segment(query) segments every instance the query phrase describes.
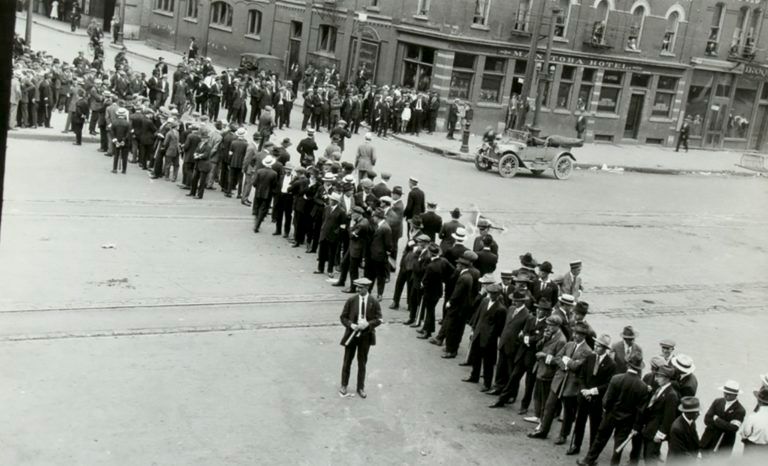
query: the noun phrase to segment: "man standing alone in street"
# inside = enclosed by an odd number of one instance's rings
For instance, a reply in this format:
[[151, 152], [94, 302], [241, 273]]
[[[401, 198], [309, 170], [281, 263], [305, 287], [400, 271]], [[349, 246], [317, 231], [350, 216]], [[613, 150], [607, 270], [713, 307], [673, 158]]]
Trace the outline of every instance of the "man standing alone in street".
[[358, 295], [347, 300], [343, 308], [340, 319], [345, 328], [345, 332], [340, 344], [345, 348], [341, 379], [341, 386], [339, 392], [341, 396], [347, 396], [347, 387], [350, 376], [351, 365], [356, 353], [358, 362], [357, 381], [357, 393], [363, 399], [367, 397], [364, 387], [368, 354], [371, 346], [375, 346], [376, 342], [375, 328], [382, 323], [382, 315], [379, 302], [369, 295], [369, 287], [373, 284], [366, 278], [360, 278], [354, 281], [354, 285], [357, 289]]
[[262, 162], [263, 167], [257, 170], [254, 176], [253, 186], [255, 190], [254, 201], [254, 210], [256, 217], [255, 222], [254, 233], [258, 233], [262, 222], [266, 216], [268, 210], [271, 203], [272, 196], [277, 185], [278, 175], [272, 167], [276, 160], [271, 156], [266, 156]]

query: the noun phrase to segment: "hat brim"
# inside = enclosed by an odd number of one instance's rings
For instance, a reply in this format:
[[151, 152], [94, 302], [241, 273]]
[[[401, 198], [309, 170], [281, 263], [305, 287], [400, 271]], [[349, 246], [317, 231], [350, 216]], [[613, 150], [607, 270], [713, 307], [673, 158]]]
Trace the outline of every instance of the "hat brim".
[[725, 393], [738, 395], [743, 393], [744, 392], [740, 389], [738, 390], [734, 390], [727, 387], [722, 386], [717, 389]]
[[698, 408], [684, 408], [682, 404], [681, 403], [678, 407], [678, 411], [682, 413], [691, 412], [699, 412], [701, 411], [700, 407]]
[[458, 241], [464, 241], [466, 238], [466, 236], [460, 236], [454, 233], [450, 236], [452, 236], [452, 238]]

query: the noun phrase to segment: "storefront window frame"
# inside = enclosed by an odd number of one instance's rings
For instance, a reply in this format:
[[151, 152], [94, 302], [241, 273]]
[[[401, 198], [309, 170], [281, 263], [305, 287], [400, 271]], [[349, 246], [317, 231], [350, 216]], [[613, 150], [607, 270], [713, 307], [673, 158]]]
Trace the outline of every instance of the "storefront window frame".
[[[453, 99], [458, 98], [463, 100], [467, 100], [471, 99], [478, 58], [478, 55], [462, 53], [457, 52], [454, 56], [454, 62], [451, 74], [451, 78], [449, 86], [448, 98]], [[465, 65], [464, 61], [469, 59], [472, 56], [472, 68], [460, 65]], [[462, 83], [460, 87], [458, 83]], [[457, 60], [459, 63], [457, 67]]]
[[[505, 74], [508, 61], [505, 57], [486, 56], [483, 68], [483, 74], [481, 79], [480, 94], [478, 100], [481, 102], [497, 104], [501, 102], [503, 95], [503, 91], [505, 83]], [[492, 89], [486, 88], [486, 78], [493, 80], [497, 80], [498, 84]], [[486, 92], [496, 92], [496, 99], [486, 98]], [[500, 70], [498, 66], [489, 70], [489, 63], [501, 64]]]
[[[617, 114], [620, 108], [622, 94], [626, 73], [622, 71], [610, 70], [606, 70], [604, 73], [597, 106], [597, 112], [607, 114]], [[611, 106], [607, 106], [602, 103], [604, 99], [607, 99], [609, 93], [615, 93], [615, 98]], [[614, 74], [619, 77], [619, 83], [606, 82], [606, 76], [612, 75]]]
[[[576, 66], [562, 65], [560, 72], [560, 80], [558, 84], [557, 96], [556, 97], [555, 108], [560, 109], [570, 109], [570, 105], [572, 98], [573, 89], [575, 81], [576, 71]], [[562, 95], [564, 86], [567, 86], [566, 96], [563, 102]], [[569, 72], [571, 76], [567, 76], [566, 72]]]
[[[432, 48], [408, 42], [401, 42], [403, 49], [403, 65], [401, 73], [401, 85], [408, 86], [405, 82], [406, 76], [406, 68], [410, 65], [416, 68], [416, 74], [413, 89], [420, 91], [426, 91], [431, 85], [432, 75], [434, 67], [434, 58], [436, 54], [436, 50]], [[420, 83], [426, 69], [428, 72], [430, 85], [423, 88]], [[430, 50], [432, 61], [425, 61], [426, 54], [425, 53], [426, 49]], [[408, 57], [409, 49], [416, 52], [415, 57]]]

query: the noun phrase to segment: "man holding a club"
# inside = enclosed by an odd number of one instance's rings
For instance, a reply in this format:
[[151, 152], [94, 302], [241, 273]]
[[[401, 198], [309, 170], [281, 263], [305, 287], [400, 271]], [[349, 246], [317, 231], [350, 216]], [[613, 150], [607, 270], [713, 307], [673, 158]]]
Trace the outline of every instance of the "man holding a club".
[[356, 353], [358, 365], [357, 378], [357, 393], [363, 399], [367, 397], [364, 387], [365, 383], [366, 367], [369, 349], [376, 344], [375, 328], [382, 323], [382, 315], [379, 302], [368, 293], [372, 282], [367, 278], [362, 277], [354, 280], [353, 284], [357, 290], [357, 295], [347, 300], [341, 313], [340, 320], [346, 329], [340, 344], [345, 347], [340, 388], [339, 392], [341, 396], [347, 396], [347, 387], [350, 376], [351, 365]]

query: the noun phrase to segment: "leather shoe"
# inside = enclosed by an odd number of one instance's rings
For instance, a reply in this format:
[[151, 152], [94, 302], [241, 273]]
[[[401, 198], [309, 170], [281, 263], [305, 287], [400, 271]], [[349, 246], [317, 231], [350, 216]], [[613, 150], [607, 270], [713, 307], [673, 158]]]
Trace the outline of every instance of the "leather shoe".
[[415, 332], [418, 334], [422, 335], [426, 333], [423, 329], [419, 329]]
[[471, 364], [467, 362], [463, 362], [458, 364], [460, 366], [466, 367], [471, 366]]
[[590, 463], [588, 462], [584, 459], [580, 459], [576, 461], [577, 465], [582, 466], [593, 466], [597, 464], [595, 463]]
[[312, 273], [314, 274], [322, 274], [325, 272], [323, 271], [317, 271], [317, 270]]
[[430, 338], [431, 334], [429, 333], [424, 333], [417, 336], [418, 339], [426, 339]]
[[341, 291], [344, 293], [351, 294], [356, 292], [357, 291], [351, 288], [346, 288]]
[[360, 397], [360, 398], [364, 399], [368, 397], [367, 396], [366, 392], [362, 389], [358, 389], [357, 392]]
[[345, 284], [344, 283], [336, 282], [332, 284], [332, 286], [337, 287], [344, 287]]
[[490, 391], [491, 389], [492, 388], [488, 386], [484, 386], [480, 389], [480, 393], [481, 392], [485, 393]]
[[528, 410], [527, 408], [523, 408], [518, 411], [518, 415], [523, 415], [527, 414]]
[[498, 401], [494, 403], [490, 405], [489, 404], [489, 408], [501, 408], [505, 406], [505, 403], [500, 401]]
[[539, 431], [535, 431], [527, 434], [528, 437], [531, 438], [542, 439], [546, 439], [546, 435], [543, 432]]
[[479, 379], [474, 379], [471, 377], [467, 377], [469, 378], [461, 379], [464, 382], [474, 383], [478, 383], [479, 381]]
[[580, 450], [581, 449], [572, 447], [567, 450], [566, 455], [575, 455], [580, 453]]
[[404, 322], [403, 321], [403, 325], [409, 326], [414, 323], [414, 320], [408, 320]]
[[395, 310], [399, 309], [399, 304], [393, 302], [388, 308], [392, 310]]
[[556, 445], [563, 445], [567, 442], [566, 438], [562, 437], [558, 437], [554, 443]]
[[495, 389], [486, 393], [489, 395], [492, 395], [497, 396], [501, 394], [502, 390], [500, 389]]
[[446, 359], [451, 359], [456, 357], [457, 355], [457, 353], [443, 353], [445, 354], [441, 355], [441, 358]]
[[419, 323], [415, 322], [409, 325], [411, 326], [409, 327], [413, 328], [417, 328], [421, 325]]
[[341, 388], [340, 386], [339, 393], [340, 395], [345, 396], [347, 395], [347, 388], [346, 386], [342, 386]]
[[432, 338], [428, 341], [432, 344], [438, 346], [442, 346], [442, 341], [435, 338]]

